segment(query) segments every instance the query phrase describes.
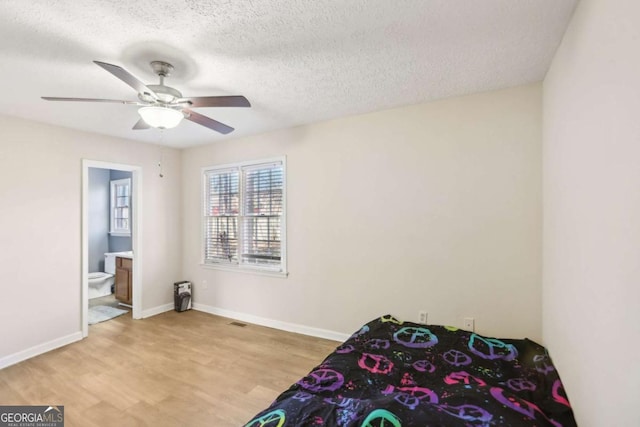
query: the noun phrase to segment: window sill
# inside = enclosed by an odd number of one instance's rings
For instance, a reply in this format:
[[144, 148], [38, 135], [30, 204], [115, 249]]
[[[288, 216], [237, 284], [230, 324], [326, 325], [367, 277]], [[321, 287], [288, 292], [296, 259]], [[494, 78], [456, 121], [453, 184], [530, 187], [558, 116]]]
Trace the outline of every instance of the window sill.
[[274, 277], [287, 278], [288, 276], [288, 272], [262, 269], [226, 264], [222, 264], [200, 263], [200, 266], [206, 269], [218, 270], [235, 272]]

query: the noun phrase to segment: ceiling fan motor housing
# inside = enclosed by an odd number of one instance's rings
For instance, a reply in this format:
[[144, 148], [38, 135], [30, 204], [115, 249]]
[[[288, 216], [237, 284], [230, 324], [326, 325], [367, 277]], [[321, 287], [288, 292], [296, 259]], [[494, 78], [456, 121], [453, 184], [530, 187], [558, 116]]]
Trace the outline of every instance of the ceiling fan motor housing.
[[[182, 98], [182, 93], [174, 88], [164, 85], [164, 78], [170, 76], [170, 75], [174, 68], [171, 64], [163, 61], [152, 61], [150, 65], [154, 73], [159, 76], [160, 80], [159, 85], [147, 85], [147, 87], [153, 91], [157, 95], [160, 102], [166, 104], [172, 103], [176, 99]], [[153, 96], [145, 93], [139, 93], [138, 97], [141, 101], [154, 103], [155, 99]]]
[[[147, 85], [147, 87], [155, 92], [161, 102], [165, 103], [170, 103], [177, 99], [182, 98], [182, 93], [174, 88], [168, 86], [162, 85]], [[140, 94], [139, 98], [146, 102], [153, 102], [153, 98], [151, 96], [144, 94]]]

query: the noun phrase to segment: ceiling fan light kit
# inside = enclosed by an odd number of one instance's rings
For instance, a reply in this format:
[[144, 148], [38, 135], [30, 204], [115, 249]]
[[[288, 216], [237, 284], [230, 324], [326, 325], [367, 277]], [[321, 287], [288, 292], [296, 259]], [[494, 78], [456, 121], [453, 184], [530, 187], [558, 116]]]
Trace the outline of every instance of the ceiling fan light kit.
[[147, 106], [139, 109], [138, 112], [144, 121], [151, 127], [163, 129], [170, 129], [176, 127], [181, 122], [184, 117], [182, 112], [168, 107], [154, 106]]
[[148, 129], [150, 127], [168, 129], [178, 126], [183, 118], [223, 134], [227, 134], [235, 130], [229, 126], [201, 114], [194, 112], [189, 108], [208, 107], [251, 107], [249, 101], [243, 96], [223, 96], [183, 97], [181, 92], [164, 84], [164, 79], [169, 76], [174, 67], [169, 63], [162, 61], [154, 61], [150, 63], [152, 69], [159, 78], [159, 85], [146, 85], [120, 66], [97, 61], [93, 62], [130, 86], [138, 92], [138, 101], [128, 101], [107, 99], [55, 97], [41, 97], [48, 101], [70, 101], [133, 104], [140, 106], [138, 112], [142, 119], [133, 126], [134, 130]]

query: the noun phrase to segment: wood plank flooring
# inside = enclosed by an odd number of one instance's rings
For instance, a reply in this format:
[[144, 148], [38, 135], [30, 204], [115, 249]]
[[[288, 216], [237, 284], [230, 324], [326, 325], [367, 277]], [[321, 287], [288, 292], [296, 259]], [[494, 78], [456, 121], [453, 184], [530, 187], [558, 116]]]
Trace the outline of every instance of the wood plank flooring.
[[0, 370], [0, 405], [65, 405], [65, 426], [97, 427], [124, 426], [240, 426], [249, 421], [254, 414], [268, 406], [278, 394], [317, 365], [337, 346], [337, 342], [290, 333], [250, 324], [245, 327], [233, 326], [230, 319], [195, 311], [179, 313], [173, 311], [134, 322], [129, 314], [90, 327], [89, 337], [81, 341]]

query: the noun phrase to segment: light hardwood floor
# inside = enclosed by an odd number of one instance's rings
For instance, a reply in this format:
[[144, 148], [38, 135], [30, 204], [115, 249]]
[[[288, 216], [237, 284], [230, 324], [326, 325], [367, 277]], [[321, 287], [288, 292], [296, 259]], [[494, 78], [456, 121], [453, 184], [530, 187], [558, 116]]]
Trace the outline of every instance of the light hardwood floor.
[[172, 311], [143, 320], [132, 321], [130, 314], [90, 327], [88, 338], [10, 367], [0, 370], [0, 405], [65, 405], [65, 426], [99, 427], [110, 426], [240, 426], [249, 421], [254, 414], [268, 406], [278, 394], [317, 365], [337, 346], [337, 342], [290, 333], [249, 324], [245, 327], [233, 326], [230, 319], [195, 311], [179, 313]]

